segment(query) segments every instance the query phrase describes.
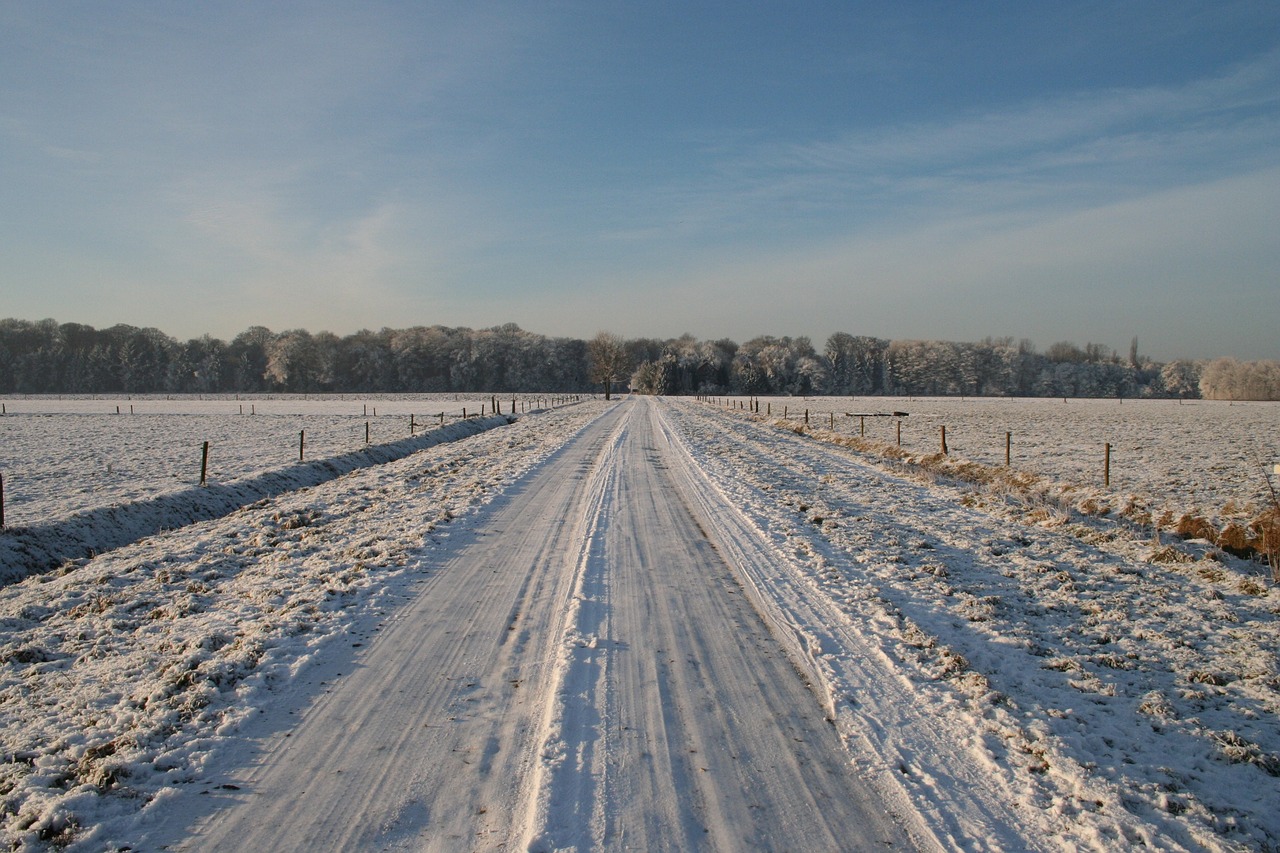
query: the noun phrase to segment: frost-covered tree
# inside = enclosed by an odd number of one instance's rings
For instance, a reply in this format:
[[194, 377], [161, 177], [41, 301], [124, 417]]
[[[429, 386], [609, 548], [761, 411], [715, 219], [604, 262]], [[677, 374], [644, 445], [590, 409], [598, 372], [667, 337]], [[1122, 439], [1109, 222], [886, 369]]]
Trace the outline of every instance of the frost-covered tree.
[[267, 351], [275, 337], [271, 330], [262, 326], [254, 326], [235, 336], [228, 349], [228, 356], [233, 366], [235, 387], [239, 391], [246, 393], [253, 393], [265, 390], [267, 363]]
[[630, 374], [632, 363], [623, 339], [616, 335], [601, 330], [587, 345], [587, 352], [589, 363], [589, 377], [592, 381], [603, 385], [606, 400], [611, 399], [612, 391], [615, 384], [627, 378]]
[[304, 329], [296, 329], [283, 332], [274, 338], [267, 350], [267, 362], [264, 376], [277, 390], [293, 392], [306, 392], [316, 390], [314, 378], [317, 371], [313, 338], [310, 332]]
[[115, 357], [117, 375], [119, 379], [119, 390], [129, 393], [141, 393], [165, 390], [169, 371], [169, 364], [179, 347], [175, 340], [154, 328], [138, 328], [120, 323], [103, 332]]
[[547, 342], [545, 371], [538, 387], [528, 390], [545, 391], [564, 391], [585, 389], [589, 384], [588, 369], [587, 342], [574, 338], [556, 338]]
[[1200, 390], [1205, 399], [1226, 400], [1250, 400], [1269, 401], [1280, 400], [1280, 362], [1270, 361], [1241, 362], [1233, 358], [1219, 358], [1204, 366], [1200, 380]]
[[890, 341], [866, 336], [856, 336], [845, 333], [835, 333], [828, 339], [823, 353], [828, 365], [830, 393], [854, 396], [878, 394], [883, 388], [884, 364], [884, 353]]
[[1164, 365], [1160, 369], [1158, 377], [1160, 396], [1170, 396], [1180, 398], [1199, 397], [1199, 368], [1192, 362], [1175, 361]]
[[885, 352], [885, 388], [888, 393], [907, 395], [921, 395], [936, 396], [969, 393], [967, 389], [974, 381], [972, 371], [972, 359], [962, 355], [960, 346], [947, 342], [914, 340], [892, 341]]
[[655, 395], [660, 393], [659, 387], [660, 383], [658, 366], [653, 362], [647, 360], [640, 363], [630, 378], [630, 387], [633, 392], [650, 395]]
[[745, 394], [774, 394], [801, 395], [824, 392], [827, 379], [826, 367], [818, 358], [808, 338], [761, 336], [747, 341], [739, 347], [732, 363], [731, 374], [733, 390]]
[[385, 328], [378, 332], [363, 329], [341, 340], [336, 366], [337, 382], [341, 389], [348, 392], [369, 391], [395, 391], [390, 345], [390, 330]]
[[186, 390], [198, 393], [206, 393], [229, 390], [234, 387], [228, 382], [229, 364], [227, 344], [206, 334], [200, 338], [189, 340], [185, 347], [184, 361], [190, 368], [191, 374]]

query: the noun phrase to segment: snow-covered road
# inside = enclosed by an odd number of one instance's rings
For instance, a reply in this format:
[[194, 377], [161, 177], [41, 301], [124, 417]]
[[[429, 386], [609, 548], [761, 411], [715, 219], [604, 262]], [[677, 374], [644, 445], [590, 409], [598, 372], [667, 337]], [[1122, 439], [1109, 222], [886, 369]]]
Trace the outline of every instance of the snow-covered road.
[[[438, 435], [409, 456], [274, 492], [217, 518], [185, 524], [0, 587], [0, 843], [20, 851], [268, 849], [703, 849], [1272, 850], [1280, 837], [1280, 662], [1274, 644], [1280, 592], [1261, 566], [1226, 555], [1206, 542], [1172, 540], [1110, 513], [1081, 514], [1069, 503], [853, 451], [830, 433], [686, 400], [636, 398], [544, 410], [469, 437]], [[112, 543], [114, 509], [81, 531], [89, 542]], [[122, 506], [145, 516], [160, 504]]]
[[705, 533], [671, 468], [687, 476], [688, 457], [668, 444], [656, 402], [633, 398], [604, 415], [494, 505], [469, 542], [456, 546], [355, 663], [254, 765], [233, 776], [222, 807], [190, 829], [177, 849], [514, 849], [851, 849], [914, 846], [849, 760], [833, 726]]

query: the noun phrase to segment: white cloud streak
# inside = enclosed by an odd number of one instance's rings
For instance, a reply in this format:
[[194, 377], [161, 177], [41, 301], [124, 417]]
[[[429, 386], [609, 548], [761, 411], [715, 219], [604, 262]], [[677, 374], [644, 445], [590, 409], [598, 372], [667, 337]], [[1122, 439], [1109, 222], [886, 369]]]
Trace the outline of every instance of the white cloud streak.
[[1222, 76], [1196, 81], [1179, 88], [1114, 89], [1026, 103], [1016, 108], [962, 116], [951, 121], [879, 127], [806, 142], [783, 141], [740, 147], [738, 154], [713, 153], [710, 173], [690, 184], [665, 188], [645, 210], [674, 209], [669, 222], [700, 223], [707, 229], [734, 228], [759, 220], [767, 209], [808, 221], [876, 223], [901, 216], [942, 218], [988, 211], [1043, 209], [1056, 216], [1077, 206], [1104, 203], [1175, 186], [1225, 177], [1276, 163], [1280, 144], [1280, 120], [1274, 112], [1280, 101], [1280, 50]]

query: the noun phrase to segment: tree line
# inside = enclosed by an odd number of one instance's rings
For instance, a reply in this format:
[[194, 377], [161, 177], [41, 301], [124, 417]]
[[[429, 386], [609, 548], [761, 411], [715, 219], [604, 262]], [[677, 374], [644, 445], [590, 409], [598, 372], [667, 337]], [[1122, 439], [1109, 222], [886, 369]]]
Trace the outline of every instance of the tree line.
[[624, 338], [602, 334], [591, 340], [540, 335], [509, 324], [482, 329], [436, 326], [361, 331], [345, 336], [299, 329], [277, 332], [255, 325], [227, 342], [207, 335], [182, 342], [156, 329], [121, 325], [99, 330], [82, 324], [0, 319], [0, 393], [299, 393], [599, 391], [604, 385], [654, 394], [1133, 397], [1280, 399], [1280, 363], [1233, 360], [1154, 362], [1139, 354], [1135, 339], [1126, 358], [1102, 345], [1059, 342], [1040, 353], [1029, 341], [995, 337], [974, 343], [887, 339], [833, 333], [819, 352], [807, 337], [759, 336], [740, 344], [731, 340]]

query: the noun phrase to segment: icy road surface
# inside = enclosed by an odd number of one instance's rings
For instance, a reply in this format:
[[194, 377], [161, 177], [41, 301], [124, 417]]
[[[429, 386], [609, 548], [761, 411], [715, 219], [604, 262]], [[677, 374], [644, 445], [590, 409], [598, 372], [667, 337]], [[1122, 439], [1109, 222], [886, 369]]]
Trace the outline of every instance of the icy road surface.
[[662, 405], [632, 398], [609, 411], [493, 504], [467, 543], [454, 545], [348, 672], [251, 766], [231, 777], [222, 807], [197, 823], [173, 849], [337, 850], [836, 849], [913, 849], [914, 821], [860, 775], [818, 700], [751, 602], [741, 579], [708, 536], [705, 501], [690, 497], [696, 478], [689, 457], [668, 441]]

